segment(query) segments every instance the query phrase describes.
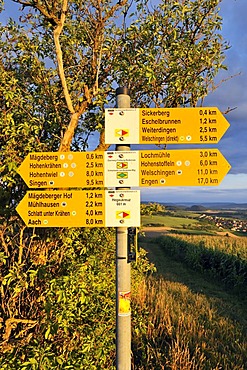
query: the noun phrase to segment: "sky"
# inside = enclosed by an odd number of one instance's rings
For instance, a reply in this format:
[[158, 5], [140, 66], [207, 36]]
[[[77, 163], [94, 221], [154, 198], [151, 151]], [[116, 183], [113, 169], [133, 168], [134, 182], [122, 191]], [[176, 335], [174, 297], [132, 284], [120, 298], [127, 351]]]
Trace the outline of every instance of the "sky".
[[[141, 200], [144, 201], [170, 203], [180, 203], [191, 202], [196, 204], [200, 203], [217, 202], [224, 202], [247, 203], [247, 106], [247, 29], [246, 24], [247, 4], [247, 0], [223, 0], [220, 6], [222, 11], [220, 13], [223, 18], [223, 23], [222, 34], [225, 40], [228, 41], [231, 47], [226, 53], [226, 58], [225, 63], [228, 67], [228, 71], [223, 71], [216, 77], [216, 83], [226, 79], [226, 82], [220, 84], [217, 90], [210, 94], [204, 101], [204, 106], [218, 107], [221, 112], [225, 112], [229, 108], [233, 109], [225, 116], [231, 126], [217, 145], [213, 146], [219, 149], [224, 156], [231, 165], [231, 169], [219, 186], [207, 187], [165, 187], [141, 188]], [[0, 15], [0, 21], [4, 21], [8, 16], [18, 15], [18, 5], [14, 3], [10, 0], [6, 0], [5, 12]], [[181, 146], [177, 145], [175, 149], [183, 149]], [[90, 148], [92, 151], [94, 142], [93, 141]], [[167, 149], [173, 149], [170, 145]], [[201, 148], [197, 144], [196, 148]], [[188, 144], [185, 150], [189, 148]]]
[[[217, 76], [216, 81], [228, 80], [219, 86], [217, 90], [206, 98], [203, 105], [210, 107], [217, 106], [221, 112], [225, 112], [229, 108], [234, 109], [225, 116], [230, 124], [230, 128], [226, 132], [220, 142], [214, 146], [219, 149], [224, 156], [231, 165], [231, 169], [219, 186], [209, 187], [167, 187], [150, 189], [146, 188], [141, 188], [141, 197], [143, 201], [173, 202], [182, 204], [186, 202], [196, 203], [221, 202], [247, 203], [247, 29], [246, 24], [247, 4], [247, 0], [223, 0], [220, 6], [223, 20], [222, 34], [224, 39], [228, 41], [231, 47], [226, 53], [226, 58], [225, 63], [228, 67], [228, 71], [223, 71]], [[229, 79], [230, 76], [236, 76]]]

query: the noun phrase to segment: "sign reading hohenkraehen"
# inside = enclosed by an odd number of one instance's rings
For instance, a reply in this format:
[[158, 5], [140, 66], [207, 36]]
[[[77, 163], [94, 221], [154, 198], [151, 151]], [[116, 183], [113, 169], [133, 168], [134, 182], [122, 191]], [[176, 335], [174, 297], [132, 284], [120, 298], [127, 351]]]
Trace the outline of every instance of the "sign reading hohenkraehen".
[[29, 153], [20, 166], [18, 170], [19, 174], [30, 188], [52, 188], [75, 187], [95, 187], [104, 186], [104, 152], [67, 152], [63, 153], [59, 152], [43, 152], [39, 153]]
[[230, 168], [229, 164], [218, 149], [191, 149], [189, 150], [181, 150], [129, 151], [123, 152], [119, 151], [97, 152], [35, 153], [30, 153], [24, 160], [19, 168], [19, 173], [30, 188], [92, 187], [92, 186], [115, 187], [137, 186], [141, 187], [146, 186], [218, 186]]

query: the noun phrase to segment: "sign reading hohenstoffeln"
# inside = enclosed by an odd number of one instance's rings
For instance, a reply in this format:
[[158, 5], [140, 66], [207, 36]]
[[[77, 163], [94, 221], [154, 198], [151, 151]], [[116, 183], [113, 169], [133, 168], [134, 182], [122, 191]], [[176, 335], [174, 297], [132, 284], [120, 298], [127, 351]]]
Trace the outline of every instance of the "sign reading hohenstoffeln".
[[197, 107], [195, 108], [123, 108], [106, 109], [105, 114], [105, 140], [106, 144], [118, 144], [120, 143], [131, 144], [217, 144], [230, 125], [218, 108], [214, 107]]
[[23, 178], [28, 186], [32, 188], [54, 188], [85, 187], [87, 188], [95, 186], [101, 187], [162, 186], [218, 186], [231, 167], [224, 157], [218, 149], [190, 149], [188, 150], [165, 150], [131, 151], [88, 152], [44, 153], [30, 153], [24, 160], [19, 169], [19, 173]]
[[29, 227], [117, 227], [121, 226], [128, 227], [140, 227], [140, 191], [136, 190], [91, 190], [87, 191], [79, 190], [52, 190], [38, 191], [34, 190], [27, 192], [25, 196], [20, 202], [16, 209], [26, 225]]
[[230, 165], [218, 149], [190, 149], [188, 150], [157, 150], [118, 152], [107, 152], [108, 159], [107, 174], [107, 178], [110, 179], [113, 186], [137, 186], [141, 187], [184, 186], [215, 186], [219, 185], [232, 166]]

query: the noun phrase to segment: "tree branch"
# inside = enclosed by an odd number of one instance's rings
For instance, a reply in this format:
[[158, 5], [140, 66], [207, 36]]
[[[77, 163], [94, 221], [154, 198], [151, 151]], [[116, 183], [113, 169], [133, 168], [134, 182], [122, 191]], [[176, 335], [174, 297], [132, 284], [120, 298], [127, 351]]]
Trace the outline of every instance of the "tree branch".
[[100, 132], [100, 134], [99, 143], [97, 147], [96, 146], [95, 151], [106, 151], [110, 146], [110, 144], [105, 144], [105, 131], [106, 130]]
[[70, 150], [70, 146], [74, 135], [75, 130], [78, 124], [79, 118], [81, 114], [80, 112], [74, 112], [71, 117], [70, 123], [69, 124], [65, 132], [64, 136], [61, 141], [60, 146], [58, 151], [61, 152], [66, 152]]
[[50, 13], [40, 4], [38, 0], [32, 1], [17, 0], [13, 0], [13, 1], [22, 5], [23, 5], [23, 8], [27, 6], [29, 6], [32, 8], [39, 10], [42, 15], [54, 26], [58, 25], [59, 21], [59, 20], [55, 15], [55, 14]]
[[65, 15], [67, 10], [68, 4], [68, 0], [64, 0], [63, 2], [61, 16], [59, 23], [55, 29], [53, 34], [56, 51], [58, 66], [59, 75], [61, 80], [61, 83], [63, 88], [65, 99], [69, 110], [72, 115], [75, 111], [73, 107], [72, 101], [69, 93], [65, 76], [63, 64], [63, 56], [59, 38], [61, 33], [62, 32], [65, 20]]

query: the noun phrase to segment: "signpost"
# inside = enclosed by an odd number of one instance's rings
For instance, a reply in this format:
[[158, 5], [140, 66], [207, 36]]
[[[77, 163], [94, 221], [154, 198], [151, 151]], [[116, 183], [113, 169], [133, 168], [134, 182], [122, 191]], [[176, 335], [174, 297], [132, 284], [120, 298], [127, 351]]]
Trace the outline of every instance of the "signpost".
[[[46, 190], [29, 190], [16, 209], [27, 226], [32, 227], [116, 227], [116, 346], [117, 352], [116, 364], [117, 370], [131, 370], [131, 306], [130, 261], [128, 254], [128, 227], [140, 227], [140, 192], [136, 190], [129, 190], [130, 186], [148, 187], [177, 186], [218, 186], [231, 167], [218, 149], [161, 150], [131, 151], [130, 144], [217, 144], [230, 125], [217, 108], [130, 108], [130, 98], [127, 88], [118, 88], [117, 93], [117, 108], [105, 110], [105, 144], [116, 144], [116, 151], [100, 152], [61, 152], [31, 153], [25, 158], [18, 171], [29, 188]], [[103, 190], [102, 187], [114, 187], [118, 190]], [[81, 190], [68, 189], [79, 187], [87, 189]], [[56, 188], [68, 188], [64, 190], [53, 190]]]
[[[116, 230], [116, 370], [131, 370], [131, 264], [129, 259], [128, 240], [128, 228], [124, 227], [117, 227]], [[129, 90], [126, 88], [120, 88], [116, 90], [116, 100], [117, 106], [123, 108], [130, 107], [130, 101]], [[130, 151], [130, 146], [120, 142], [116, 145], [115, 149], [119, 152], [119, 156]], [[126, 167], [126, 161], [117, 162], [117, 167], [119, 167], [120, 171]], [[128, 190], [128, 186], [123, 188]]]
[[80, 187], [91, 188], [95, 186], [111, 187], [150, 186], [218, 186], [231, 167], [218, 149], [191, 149], [189, 150], [169, 150], [135, 151], [112, 151], [99, 153], [91, 152], [43, 153], [29, 154], [22, 163], [19, 169], [19, 173], [30, 188], [47, 188]]
[[109, 190], [90, 190], [86, 191], [78, 190], [66, 190], [54, 191], [47, 190], [43, 191], [28, 191], [24, 198], [20, 202], [16, 209], [26, 225], [30, 227], [112, 227], [123, 226], [130, 227], [135, 226], [140, 227], [140, 192], [137, 190], [119, 190], [115, 191]]
[[105, 138], [106, 144], [128, 143], [129, 144], [217, 144], [230, 125], [218, 108], [214, 107], [206, 108], [131, 108], [125, 109], [118, 108], [110, 109], [106, 109], [105, 114], [105, 121], [106, 133]]

